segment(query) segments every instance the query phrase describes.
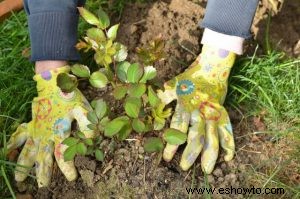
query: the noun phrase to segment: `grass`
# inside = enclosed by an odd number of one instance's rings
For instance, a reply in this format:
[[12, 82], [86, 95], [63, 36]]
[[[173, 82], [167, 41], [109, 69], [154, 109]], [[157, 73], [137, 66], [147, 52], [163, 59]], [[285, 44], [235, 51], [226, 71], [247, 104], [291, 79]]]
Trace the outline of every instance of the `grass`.
[[[300, 195], [299, 186], [289, 183], [287, 179], [283, 176], [285, 170], [300, 172], [295, 168], [289, 168], [293, 165], [299, 166], [298, 162], [300, 151], [296, 145], [300, 139], [299, 133], [300, 125], [300, 60], [286, 58], [283, 53], [274, 52], [270, 51], [267, 55], [261, 56], [255, 55], [239, 59], [234, 68], [230, 80], [227, 104], [238, 109], [243, 109], [243, 112], [247, 112], [247, 116], [252, 116], [263, 115], [268, 127], [268, 131], [262, 133], [270, 134], [278, 142], [277, 146], [280, 148], [282, 144], [278, 138], [282, 140], [293, 140], [289, 146], [293, 151], [287, 160], [279, 165], [275, 168], [276, 161], [264, 162], [253, 168], [253, 176], [264, 186], [269, 186], [275, 183], [279, 186], [285, 187], [292, 192], [294, 196]], [[36, 94], [34, 81], [32, 79], [34, 72], [33, 64], [28, 61], [28, 58], [22, 57], [22, 51], [30, 46], [25, 12], [21, 12], [12, 16], [6, 21], [0, 24], [0, 147], [5, 146], [9, 136], [16, 128], [19, 123], [29, 121], [31, 116], [30, 109], [31, 101]], [[13, 197], [13, 189], [10, 181], [14, 165], [6, 160], [5, 156], [2, 151], [0, 154], [0, 198], [6, 198]], [[97, 1], [88, 1], [88, 7], [92, 10], [96, 10], [100, 4], [111, 13], [119, 15], [123, 10], [125, 3], [134, 1], [128, 1], [122, 0], [115, 3], [110, 3], [106, 0]], [[79, 24], [79, 35], [85, 29], [85, 25]], [[262, 173], [260, 167], [267, 165], [270, 169]], [[288, 161], [297, 162], [292, 165]]]
[[269, 54], [262, 56], [253, 55], [253, 57], [248, 57], [240, 59], [234, 68], [230, 82], [230, 90], [228, 94], [229, 104], [234, 107], [241, 106], [245, 106], [249, 115], [257, 115], [264, 114], [268, 125], [271, 131], [283, 131], [300, 128], [300, 60], [292, 59], [285, 57], [283, 53], [273, 52]]
[[268, 160], [262, 160], [256, 165], [252, 165], [252, 169], [247, 174], [248, 178], [247, 183], [256, 185], [256, 187], [267, 187], [271, 188], [275, 187], [284, 188], [286, 192], [285, 198], [298, 198], [300, 195], [300, 188], [297, 182], [299, 177], [300, 167], [300, 106], [300, 59], [293, 59], [286, 57], [283, 53], [272, 51], [269, 54], [261, 56], [255, 54], [251, 57], [242, 58], [236, 63], [230, 79], [230, 85], [227, 104], [238, 109], [243, 109], [242, 113], [247, 113], [246, 117], [251, 116], [262, 117], [268, 128], [265, 132], [255, 132], [270, 138], [273, 143], [269, 142], [261, 143]]
[[[15, 130], [19, 123], [28, 121], [30, 117], [30, 113], [31, 101], [36, 94], [35, 87], [32, 77], [34, 73], [33, 66], [28, 60], [29, 59], [22, 56], [22, 51], [26, 49], [30, 46], [28, 33], [27, 30], [27, 22], [25, 12], [12, 15], [5, 23], [0, 23], [0, 148], [7, 145], [6, 144], [8, 136]], [[13, 190], [9, 180], [12, 179], [12, 173], [14, 165], [9, 163], [6, 159], [4, 151], [1, 151], [0, 158], [0, 198], [14, 197]]]

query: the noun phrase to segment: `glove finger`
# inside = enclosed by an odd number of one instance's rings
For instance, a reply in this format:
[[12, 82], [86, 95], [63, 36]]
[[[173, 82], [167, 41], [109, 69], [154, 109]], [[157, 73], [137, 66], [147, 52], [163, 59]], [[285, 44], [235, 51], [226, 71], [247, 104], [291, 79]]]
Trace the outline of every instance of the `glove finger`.
[[191, 117], [191, 126], [188, 133], [187, 145], [183, 153], [180, 164], [181, 168], [185, 171], [189, 169], [193, 164], [199, 155], [203, 147], [205, 138], [205, 124], [204, 120], [201, 116], [199, 110], [196, 110], [192, 112]]
[[219, 138], [221, 147], [225, 150], [226, 154], [224, 158], [225, 160], [226, 161], [231, 161], [234, 155], [235, 144], [234, 143], [233, 132], [232, 127], [228, 114], [224, 108], [223, 108], [222, 112], [222, 116], [219, 123], [218, 128]]
[[90, 138], [94, 137], [94, 131], [88, 128], [88, 125], [92, 123], [87, 119], [88, 109], [85, 109], [87, 108], [80, 106], [78, 106], [74, 108], [72, 112], [73, 116], [77, 122], [80, 130], [83, 134], [84, 133], [86, 138]]
[[217, 124], [215, 121], [211, 120], [207, 121], [206, 122], [206, 129], [205, 144], [202, 152], [201, 161], [201, 165], [202, 169], [205, 173], [209, 174], [213, 171], [216, 161], [218, 157], [219, 149], [219, 144], [217, 128]]
[[25, 123], [22, 123], [17, 129], [11, 136], [7, 144], [7, 148], [8, 152], [10, 152], [15, 149], [19, 147], [24, 144], [24, 143], [27, 139], [28, 135], [27, 125], [29, 124]]
[[19, 156], [17, 163], [19, 166], [16, 167], [15, 172], [15, 180], [19, 182], [24, 181], [28, 175], [28, 174], [33, 166], [36, 159], [36, 157], [38, 150], [38, 143], [35, 143], [32, 138], [28, 138]]
[[77, 177], [77, 172], [75, 167], [73, 159], [72, 161], [64, 161], [64, 157], [63, 155], [65, 151], [67, 148], [67, 146], [60, 143], [56, 143], [58, 144], [55, 144], [55, 150], [54, 155], [58, 165], [60, 169], [65, 176], [69, 181], [72, 181], [76, 179]]
[[41, 187], [47, 187], [50, 183], [52, 174], [53, 158], [52, 156], [53, 152], [53, 141], [47, 140], [49, 141], [42, 141], [40, 144], [36, 162], [36, 173], [38, 185], [39, 189]]
[[[190, 117], [190, 113], [189, 113], [185, 111], [183, 106], [179, 104], [177, 104], [174, 114], [172, 118], [170, 128], [173, 128], [179, 130], [184, 133], [187, 133], [188, 128], [189, 124]], [[164, 150], [163, 155], [164, 160], [168, 162], [169, 161], [172, 159], [176, 152], [178, 147], [178, 145], [175, 145], [167, 144]]]

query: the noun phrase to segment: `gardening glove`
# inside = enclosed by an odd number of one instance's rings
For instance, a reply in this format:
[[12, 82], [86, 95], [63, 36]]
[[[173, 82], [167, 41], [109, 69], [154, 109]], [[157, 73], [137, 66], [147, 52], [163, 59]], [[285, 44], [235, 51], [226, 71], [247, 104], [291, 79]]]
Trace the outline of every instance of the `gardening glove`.
[[68, 73], [71, 69], [67, 66], [33, 76], [37, 84], [38, 97], [34, 98], [32, 104], [32, 120], [28, 123], [21, 124], [12, 135], [8, 143], [8, 152], [19, 147], [25, 143], [22, 151], [19, 156], [15, 173], [15, 177], [16, 181], [24, 181], [32, 167], [35, 163], [37, 180], [39, 187], [44, 187], [49, 185], [51, 179], [53, 160], [52, 154], [54, 153], [55, 158], [59, 167], [69, 181], [71, 181], [77, 178], [77, 173], [73, 161], [64, 161], [63, 154], [67, 147], [61, 143], [70, 136], [71, 128], [71, 122], [75, 119], [79, 125], [80, 131], [84, 133], [87, 138], [93, 137], [93, 131], [92, 131], [86, 127], [90, 122], [86, 119], [87, 112], [91, 110], [89, 103], [78, 89], [70, 93], [64, 93], [57, 85], [56, 80], [59, 73]]
[[[234, 53], [221, 49], [204, 45], [202, 52], [193, 64], [183, 73], [165, 83], [164, 87], [165, 91], [158, 90], [158, 95], [163, 104], [168, 104], [174, 100], [177, 100], [177, 106], [172, 118], [170, 127], [179, 130], [184, 133], [188, 131], [187, 145], [183, 153], [181, 160], [180, 165], [183, 170], [188, 170], [196, 160], [202, 150], [201, 161], [201, 166], [203, 171], [209, 174], [213, 171], [219, 152], [219, 142], [226, 153], [225, 157], [225, 161], [231, 160], [234, 155], [234, 142], [232, 128], [228, 114], [223, 105], [227, 91], [227, 80], [236, 57]], [[170, 161], [176, 152], [178, 145], [167, 144], [164, 150], [163, 157], [165, 161]]]

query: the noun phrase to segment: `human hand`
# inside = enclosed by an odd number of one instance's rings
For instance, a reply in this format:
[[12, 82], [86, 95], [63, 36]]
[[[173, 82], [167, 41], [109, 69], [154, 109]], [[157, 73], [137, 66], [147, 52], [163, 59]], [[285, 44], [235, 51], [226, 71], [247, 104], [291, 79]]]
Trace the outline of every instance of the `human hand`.
[[93, 137], [93, 131], [87, 128], [87, 126], [90, 122], [86, 119], [87, 112], [91, 110], [89, 103], [78, 89], [70, 93], [64, 93], [56, 84], [57, 75], [64, 72], [67, 73], [71, 69], [67, 66], [49, 71], [45, 71], [39, 75], [35, 75], [34, 79], [37, 83], [38, 97], [34, 98], [32, 104], [32, 120], [28, 123], [21, 124], [12, 135], [8, 143], [8, 152], [25, 144], [19, 156], [15, 173], [15, 177], [16, 181], [21, 181], [25, 180], [30, 170], [35, 163], [37, 180], [39, 187], [44, 187], [49, 185], [51, 179], [53, 160], [53, 152], [59, 167], [69, 181], [71, 181], [77, 178], [77, 173], [73, 161], [64, 161], [63, 154], [67, 147], [62, 144], [63, 140], [70, 136], [71, 130], [71, 124], [74, 119], [77, 121], [80, 131], [84, 133], [87, 138]]
[[[183, 170], [188, 170], [196, 160], [202, 150], [201, 161], [202, 170], [208, 174], [213, 171], [219, 152], [219, 142], [226, 153], [225, 157], [225, 161], [231, 160], [234, 155], [234, 142], [232, 128], [228, 114], [223, 106], [227, 91], [227, 80], [235, 60], [235, 54], [225, 50], [207, 46], [204, 46], [200, 55], [192, 65], [183, 73], [177, 76], [171, 80], [165, 83], [164, 87], [165, 91], [158, 90], [158, 95], [163, 104], [168, 104], [174, 100], [177, 100], [177, 106], [172, 118], [170, 127], [179, 130], [184, 133], [188, 133], [187, 143], [181, 159], [180, 165]], [[177, 150], [178, 145], [167, 144], [164, 150], [163, 156], [164, 160], [169, 161], [172, 159]]]

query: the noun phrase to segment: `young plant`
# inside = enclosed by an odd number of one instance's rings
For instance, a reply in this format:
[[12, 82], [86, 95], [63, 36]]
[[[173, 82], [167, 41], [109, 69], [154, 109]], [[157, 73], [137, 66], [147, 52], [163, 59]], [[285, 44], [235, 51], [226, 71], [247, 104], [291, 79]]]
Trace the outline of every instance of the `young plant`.
[[[158, 130], [162, 129], [165, 123], [165, 119], [169, 117], [171, 113], [170, 109], [164, 111], [164, 107], [148, 82], [155, 78], [157, 74], [156, 69], [150, 65], [164, 57], [164, 42], [160, 37], [150, 42], [148, 46], [137, 49], [141, 63], [130, 63], [124, 60], [127, 58], [127, 48], [123, 45], [115, 41], [119, 25], [115, 25], [106, 30], [110, 23], [106, 14], [100, 9], [100, 20], [94, 15], [83, 8], [79, 8], [80, 13], [85, 20], [92, 25], [97, 26], [89, 29], [84, 39], [86, 41], [80, 41], [77, 45], [78, 48], [86, 51], [91, 50], [95, 51], [94, 58], [99, 67], [103, 66], [105, 67], [96, 72], [99, 74], [93, 78], [88, 76], [88, 71], [84, 76], [72, 70], [73, 74], [89, 78], [91, 84], [95, 87], [95, 81], [98, 87], [103, 86], [107, 83], [106, 80], [114, 87], [112, 93], [116, 100], [124, 100], [123, 107], [126, 115], [124, 115], [111, 121], [113, 127], [119, 127], [112, 129], [108, 128], [104, 133], [108, 136], [116, 136], [122, 140], [127, 138], [132, 130], [140, 133], [144, 133], [153, 130]], [[106, 78], [100, 78], [100, 74], [106, 75]], [[86, 71], [88, 67], [83, 67]]]
[[78, 131], [75, 133], [75, 137], [70, 137], [64, 140], [63, 144], [68, 146], [64, 154], [64, 158], [67, 162], [67, 160], [72, 160], [76, 154], [83, 155], [88, 155], [93, 156], [99, 161], [104, 161], [104, 155], [102, 147], [105, 140], [102, 133], [110, 120], [108, 117], [109, 110], [106, 103], [101, 99], [97, 100], [91, 102], [93, 110], [88, 113], [87, 118], [92, 123], [88, 125], [88, 128], [94, 130], [97, 136], [94, 138], [86, 138], [82, 132]]
[[150, 41], [148, 45], [143, 47], [138, 47], [136, 50], [139, 58], [144, 64], [149, 65], [154, 65], [152, 64], [159, 60], [163, 60], [166, 56], [164, 51], [163, 50], [165, 46], [164, 40], [162, 39], [161, 35], [154, 39], [155, 40]]
[[[88, 119], [91, 123], [88, 127], [96, 132], [98, 140], [85, 139], [82, 135], [77, 135], [78, 138], [69, 138], [64, 143], [70, 147], [66, 151], [66, 159], [73, 158], [75, 154], [87, 155], [94, 155], [98, 160], [103, 159], [103, 153], [101, 147], [101, 143], [104, 137], [111, 138], [116, 138], [120, 140], [126, 140], [133, 131], [142, 134], [155, 130], [160, 130], [165, 126], [165, 121], [171, 114], [171, 109], [163, 110], [166, 109], [154, 91], [150, 82], [156, 77], [158, 71], [151, 65], [156, 61], [161, 59], [165, 56], [162, 51], [164, 47], [164, 43], [160, 37], [150, 42], [149, 46], [137, 49], [140, 59], [140, 63], [129, 63], [126, 59], [128, 54], [126, 46], [115, 41], [119, 25], [114, 25], [110, 27], [110, 20], [104, 11], [101, 8], [98, 13], [99, 18], [84, 8], [79, 8], [80, 13], [87, 23], [94, 26], [87, 30], [85, 35], [76, 46], [79, 50], [90, 51], [94, 51], [94, 59], [98, 66], [98, 70], [92, 73], [87, 66], [78, 64], [73, 65], [71, 69], [72, 74], [62, 74], [58, 77], [57, 84], [64, 92], [72, 92], [77, 86], [79, 81], [84, 80], [88, 80], [93, 87], [99, 88], [103, 88], [110, 84], [113, 89], [112, 94], [116, 100], [122, 100], [123, 104], [123, 112], [118, 118], [110, 119], [108, 107], [103, 100], [96, 100], [91, 103], [93, 110], [87, 114]], [[150, 145], [155, 149], [161, 151], [163, 144], [161, 138], [151, 138], [150, 141], [146, 141], [146, 146]]]

